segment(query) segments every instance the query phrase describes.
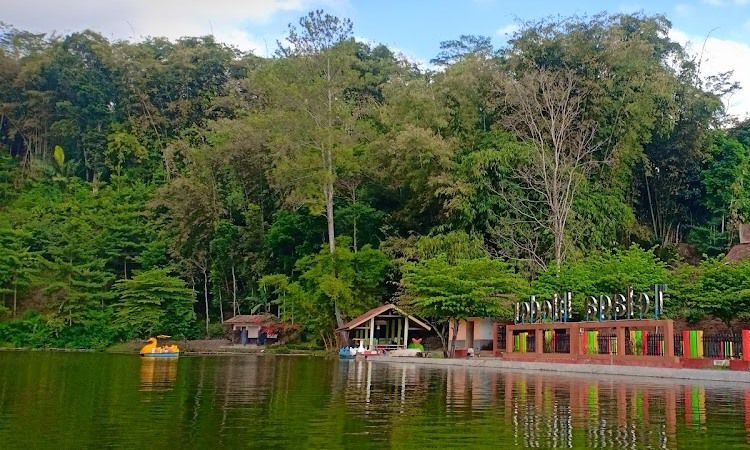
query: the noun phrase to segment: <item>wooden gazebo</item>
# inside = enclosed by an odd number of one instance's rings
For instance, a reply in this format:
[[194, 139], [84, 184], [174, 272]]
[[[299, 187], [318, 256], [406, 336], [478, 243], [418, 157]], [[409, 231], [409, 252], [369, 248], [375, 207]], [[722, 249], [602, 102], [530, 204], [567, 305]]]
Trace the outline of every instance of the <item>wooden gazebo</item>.
[[431, 327], [420, 319], [408, 314], [393, 304], [385, 304], [365, 312], [336, 330], [350, 332], [350, 341], [365, 343], [371, 351], [380, 348], [394, 349], [407, 347], [411, 330], [412, 336], [416, 333], [423, 335], [425, 331], [430, 331]]

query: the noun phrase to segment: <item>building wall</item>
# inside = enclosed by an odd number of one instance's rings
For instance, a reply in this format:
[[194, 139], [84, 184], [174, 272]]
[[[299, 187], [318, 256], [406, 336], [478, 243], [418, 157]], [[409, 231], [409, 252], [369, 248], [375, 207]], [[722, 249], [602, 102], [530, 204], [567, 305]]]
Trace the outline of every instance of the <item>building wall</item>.
[[[483, 350], [492, 350], [493, 334], [493, 323], [492, 319], [484, 318], [470, 318], [467, 320], [473, 323], [474, 335], [474, 342], [473, 349], [478, 347]], [[466, 321], [460, 320], [458, 326], [456, 342], [456, 348], [467, 348], [467, 330]], [[453, 335], [453, 324], [451, 324], [448, 339], [451, 340]]]
[[233, 330], [239, 330], [248, 329], [248, 339], [257, 339], [260, 328], [259, 326], [252, 324], [233, 324]]

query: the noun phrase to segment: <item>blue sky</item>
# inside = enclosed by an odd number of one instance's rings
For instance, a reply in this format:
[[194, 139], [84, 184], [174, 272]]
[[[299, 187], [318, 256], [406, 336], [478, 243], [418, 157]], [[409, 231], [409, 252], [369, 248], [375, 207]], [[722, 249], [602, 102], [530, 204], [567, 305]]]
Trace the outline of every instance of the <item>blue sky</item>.
[[[750, 1], [706, 1], [676, 2], [672, 1], [630, 2], [581, 0], [556, 2], [535, 0], [514, 1], [498, 0], [436, 1], [353, 1], [336, 5], [327, 9], [352, 18], [357, 35], [401, 49], [411, 57], [429, 61], [438, 51], [439, 42], [465, 34], [479, 34], [492, 36], [497, 45], [502, 45], [508, 37], [506, 32], [513, 29], [520, 21], [534, 20], [550, 16], [592, 15], [602, 11], [614, 12], [635, 12], [642, 11], [648, 14], [665, 14], [672, 22], [674, 27], [690, 36], [705, 38], [709, 34], [720, 39], [735, 40], [750, 45]], [[294, 20], [293, 14], [286, 14], [286, 21]]]
[[155, 35], [173, 37], [214, 33], [219, 39], [258, 54], [269, 54], [274, 50], [276, 40], [285, 34], [287, 24], [311, 9], [321, 8], [354, 21], [356, 37], [372, 42], [383, 43], [412, 60], [425, 64], [436, 55], [441, 41], [455, 38], [462, 34], [479, 34], [491, 36], [497, 46], [502, 46], [519, 22], [552, 16], [591, 15], [600, 12], [637, 12], [666, 15], [673, 24], [672, 38], [682, 43], [693, 42], [692, 49], [703, 54], [703, 69], [706, 74], [734, 69], [736, 79], [748, 88], [726, 101], [732, 113], [743, 116], [750, 113], [750, 0], [618, 1], [571, 0], [550, 1], [532, 0], [515, 1], [497, 0], [432, 1], [400, 0], [137, 0], [0, 0], [0, 21], [28, 30], [67, 32], [91, 28], [113, 39], [135, 39]]

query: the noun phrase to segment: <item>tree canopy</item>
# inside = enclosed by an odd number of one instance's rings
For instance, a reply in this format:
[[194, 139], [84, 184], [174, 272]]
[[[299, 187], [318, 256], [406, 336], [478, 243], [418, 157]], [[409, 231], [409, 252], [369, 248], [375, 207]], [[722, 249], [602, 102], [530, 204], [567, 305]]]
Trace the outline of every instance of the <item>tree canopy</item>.
[[63, 35], [25, 32], [6, 25], [0, 27], [0, 341], [21, 345], [98, 346], [159, 331], [190, 337], [211, 334], [226, 317], [265, 309], [299, 325], [297, 338], [331, 346], [334, 332], [344, 321], [381, 302], [398, 302], [439, 323], [474, 315], [506, 316], [508, 299], [531, 293], [573, 292], [604, 293], [668, 282], [681, 315], [732, 318], [746, 302], [744, 265], [724, 264], [720, 257], [736, 242], [738, 225], [749, 219], [750, 125], [727, 118], [721, 99], [739, 87], [728, 73], [701, 74], [699, 61], [668, 36], [672, 24], [663, 16], [603, 13], [590, 17], [550, 18], [521, 24], [506, 45], [496, 49], [487, 36], [464, 35], [443, 42], [433, 61], [441, 70], [424, 70], [383, 45], [358, 41], [352, 21], [317, 10], [291, 25], [272, 57], [243, 53], [208, 36], [112, 42], [92, 29]]

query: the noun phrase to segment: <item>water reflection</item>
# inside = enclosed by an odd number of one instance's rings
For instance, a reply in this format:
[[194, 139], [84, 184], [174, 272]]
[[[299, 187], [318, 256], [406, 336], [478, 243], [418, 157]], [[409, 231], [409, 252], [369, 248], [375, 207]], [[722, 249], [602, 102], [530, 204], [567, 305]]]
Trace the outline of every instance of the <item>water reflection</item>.
[[332, 360], [310, 357], [242, 356], [230, 357], [181, 357], [179, 361], [149, 360], [125, 355], [81, 354], [0, 353], [0, 448], [178, 448], [420, 448], [601, 448], [624, 449], [647, 448], [747, 448], [750, 444], [750, 386], [737, 384], [689, 383], [676, 380], [510, 372], [470, 368], [435, 368], [414, 365]]
[[174, 388], [177, 376], [177, 358], [141, 358], [140, 373], [140, 387], [141, 391], [168, 391]]
[[[706, 439], [726, 428], [731, 429], [730, 422], [735, 413], [731, 404], [736, 397], [736, 386], [721, 384], [682, 384], [669, 380], [631, 380], [624, 378], [592, 378], [543, 374], [504, 372], [468, 368], [430, 369], [407, 365], [383, 365], [366, 362], [345, 362], [340, 367], [339, 382], [346, 386], [347, 403], [367, 416], [375, 404], [380, 412], [398, 404], [394, 412], [410, 411], [414, 406], [424, 408], [425, 390], [444, 383], [444, 406], [447, 416], [485, 413], [512, 432], [512, 445], [530, 448], [677, 448], [678, 443]], [[745, 432], [744, 441], [750, 442], [750, 388], [742, 391]], [[721, 437], [731, 441], [736, 432]], [[715, 421], [709, 421], [708, 410], [715, 415]], [[682, 421], [678, 423], [678, 411], [682, 412]]]

